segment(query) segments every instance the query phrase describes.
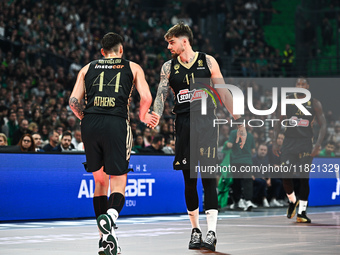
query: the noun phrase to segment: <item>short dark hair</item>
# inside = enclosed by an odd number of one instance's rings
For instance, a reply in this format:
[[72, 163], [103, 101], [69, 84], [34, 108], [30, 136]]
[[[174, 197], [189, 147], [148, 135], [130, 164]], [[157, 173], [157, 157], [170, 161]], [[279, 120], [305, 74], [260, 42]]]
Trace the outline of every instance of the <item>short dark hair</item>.
[[123, 44], [123, 40], [122, 36], [112, 32], [108, 32], [110, 33], [105, 34], [101, 42], [102, 47], [105, 53], [112, 52], [118, 52], [119, 48], [119, 46]]
[[53, 130], [50, 131], [48, 136], [50, 140], [51, 137], [53, 137], [54, 133], [59, 133], [57, 131], [53, 129]]
[[168, 138], [166, 142], [166, 144], [170, 144], [172, 140], [173, 141], [175, 140], [173, 138]]
[[162, 141], [164, 137], [162, 134], [158, 134], [153, 138], [152, 143], [153, 144], [157, 144], [160, 140], [162, 143]]
[[188, 38], [190, 45], [193, 45], [193, 35], [192, 31], [189, 26], [185, 24], [182, 22], [179, 23], [170, 28], [164, 36], [165, 39], [172, 39], [170, 38], [175, 37], [177, 38], [183, 36], [189, 37]]
[[67, 131], [65, 131], [64, 133], [63, 131], [62, 138], [64, 138], [66, 136], [70, 136], [72, 139], [72, 135], [71, 132]]
[[263, 143], [261, 143], [258, 145], [258, 149], [260, 146], [264, 146], [268, 148], [267, 144]]
[[327, 145], [331, 145], [335, 147], [336, 147], [336, 143], [333, 141], [329, 141], [325, 144]]

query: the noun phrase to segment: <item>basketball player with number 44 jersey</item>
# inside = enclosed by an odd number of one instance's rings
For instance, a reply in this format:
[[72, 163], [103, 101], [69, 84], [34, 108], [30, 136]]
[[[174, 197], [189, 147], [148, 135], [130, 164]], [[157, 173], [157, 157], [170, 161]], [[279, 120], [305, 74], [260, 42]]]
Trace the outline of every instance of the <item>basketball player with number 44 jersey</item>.
[[[81, 69], [69, 101], [70, 106], [75, 115], [81, 120], [82, 139], [84, 143], [87, 165], [87, 171], [93, 173], [95, 184], [93, 203], [98, 225], [100, 231], [99, 254], [115, 255], [120, 251], [115, 234], [115, 223], [125, 203], [125, 190], [132, 143], [132, 134], [129, 122], [128, 101], [132, 91], [135, 86], [140, 96], [140, 120], [150, 126], [158, 122], [159, 116], [148, 113], [152, 100], [151, 94], [142, 69], [138, 64], [123, 59], [123, 39], [119, 34], [109, 33], [103, 37], [101, 53], [105, 58], [93, 61]], [[84, 109], [82, 102], [84, 96], [87, 101]], [[109, 183], [111, 190], [109, 199], [107, 199]]]

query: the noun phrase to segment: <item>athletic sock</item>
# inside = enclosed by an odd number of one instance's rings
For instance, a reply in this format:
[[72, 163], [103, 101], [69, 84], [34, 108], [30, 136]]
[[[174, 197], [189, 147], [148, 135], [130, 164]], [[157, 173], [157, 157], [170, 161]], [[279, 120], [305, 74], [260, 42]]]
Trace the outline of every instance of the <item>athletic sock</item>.
[[287, 196], [290, 202], [295, 203], [296, 202], [296, 198], [294, 190], [291, 194], [287, 194]]
[[110, 195], [108, 205], [108, 209], [112, 208], [116, 210], [119, 214], [120, 213], [124, 205], [125, 201], [125, 196], [123, 194], [116, 192], [115, 192]]
[[112, 218], [113, 222], [116, 222], [117, 218], [118, 220], [119, 213], [117, 212], [118, 211], [112, 208], [111, 208], [107, 210], [107, 214]]
[[215, 234], [216, 232], [217, 218], [218, 214], [218, 210], [214, 209], [210, 209], [205, 211], [207, 219], [207, 223], [208, 231], [206, 232], [213, 231], [214, 231]]
[[123, 194], [116, 192], [115, 192], [110, 195], [108, 204], [108, 208], [107, 212], [111, 217], [115, 223], [123, 207], [125, 202], [125, 198]]
[[300, 214], [304, 211], [306, 211], [307, 207], [308, 201], [306, 201], [300, 200], [299, 203], [298, 214]]
[[189, 211], [187, 210], [189, 217], [192, 227], [192, 228], [196, 228], [200, 229], [199, 220], [199, 208], [197, 208], [197, 209], [193, 211]]
[[108, 200], [107, 196], [97, 196], [93, 197], [93, 203], [96, 219], [102, 214], [105, 214], [107, 212], [108, 206]]

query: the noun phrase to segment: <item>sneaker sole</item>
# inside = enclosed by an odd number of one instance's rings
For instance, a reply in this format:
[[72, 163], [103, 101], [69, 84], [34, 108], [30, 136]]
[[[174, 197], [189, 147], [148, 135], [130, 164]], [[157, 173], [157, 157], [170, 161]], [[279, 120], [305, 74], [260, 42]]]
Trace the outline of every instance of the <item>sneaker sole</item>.
[[105, 214], [101, 214], [97, 219], [97, 225], [99, 229], [101, 232], [102, 233], [107, 235], [110, 234], [111, 230], [111, 222], [109, 216]]
[[290, 216], [289, 218], [288, 213], [288, 209], [287, 212], [287, 218], [291, 219], [295, 216], [296, 212], [296, 208], [298, 207], [299, 203], [299, 201], [298, 201], [295, 206], [293, 211]]
[[297, 217], [297, 223], [311, 223], [311, 220], [307, 220], [303, 218]]
[[110, 234], [108, 235], [103, 235], [103, 239], [102, 243], [104, 250], [105, 255], [117, 255], [117, 241], [114, 237], [114, 236]]
[[202, 246], [203, 249], [208, 250], [215, 252], [216, 248], [215, 244], [214, 246], [208, 245], [210, 244], [203, 243]]
[[195, 250], [201, 249], [202, 245], [200, 244], [189, 244], [189, 249], [197, 249]]

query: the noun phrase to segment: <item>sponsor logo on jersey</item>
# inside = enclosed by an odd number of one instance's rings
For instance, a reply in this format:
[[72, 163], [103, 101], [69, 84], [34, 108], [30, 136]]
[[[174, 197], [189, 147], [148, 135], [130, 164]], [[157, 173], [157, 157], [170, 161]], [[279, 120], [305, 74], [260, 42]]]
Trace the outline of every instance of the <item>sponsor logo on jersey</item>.
[[174, 66], [175, 71], [176, 70], [175, 74], [178, 74], [179, 73], [178, 68], [179, 70], [180, 66], [181, 65], [177, 64]]
[[197, 90], [195, 89], [191, 91], [188, 89], [183, 89], [185, 90], [180, 90], [180, 91], [177, 95], [177, 99], [179, 103], [183, 103], [190, 102], [197, 100], [201, 100], [203, 96], [206, 98], [208, 97], [207, 93], [205, 91], [201, 90]]
[[94, 68], [97, 69], [121, 69], [125, 66], [123, 65], [104, 65], [96, 64]]
[[205, 67], [203, 65], [203, 60], [198, 60], [198, 65], [197, 70], [205, 69]]
[[307, 119], [299, 118], [295, 116], [292, 116], [289, 121], [289, 124], [299, 127], [308, 127], [309, 125], [309, 120]]

